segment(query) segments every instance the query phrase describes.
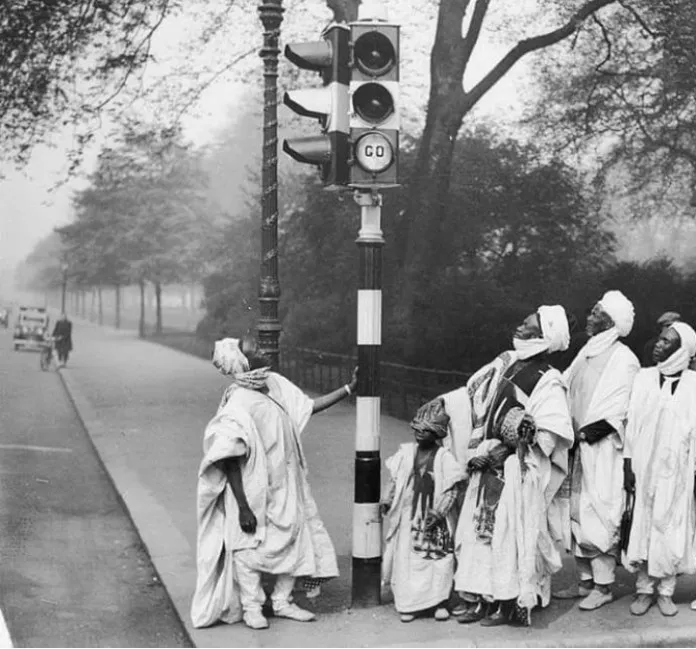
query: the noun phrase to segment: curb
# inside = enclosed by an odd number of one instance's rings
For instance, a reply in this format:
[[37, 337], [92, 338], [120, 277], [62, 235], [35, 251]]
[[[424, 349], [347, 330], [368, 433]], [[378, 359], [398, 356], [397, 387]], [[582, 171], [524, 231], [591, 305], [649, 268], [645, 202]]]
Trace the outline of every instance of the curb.
[[143, 543], [158, 578], [168, 595], [192, 646], [198, 646], [194, 639], [197, 630], [191, 624], [189, 614], [189, 601], [191, 594], [191, 585], [176, 577], [186, 573], [185, 567], [190, 569], [191, 546], [172, 522], [169, 513], [156, 501], [134, 473], [123, 463], [119, 463], [118, 456], [108, 445], [109, 436], [105, 426], [101, 422], [94, 408], [66, 372], [59, 368], [58, 373], [68, 396], [96, 452], [98, 458]]

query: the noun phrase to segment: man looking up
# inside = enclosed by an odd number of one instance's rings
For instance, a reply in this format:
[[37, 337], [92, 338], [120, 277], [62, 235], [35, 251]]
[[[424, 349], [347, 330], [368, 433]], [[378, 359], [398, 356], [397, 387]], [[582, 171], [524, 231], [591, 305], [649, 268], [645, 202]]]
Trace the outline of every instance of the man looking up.
[[653, 592], [657, 583], [657, 605], [662, 614], [670, 617], [679, 612], [672, 599], [678, 574], [689, 574], [696, 571], [694, 540], [696, 529], [694, 506], [694, 472], [696, 468], [696, 373], [687, 369], [691, 357], [696, 351], [696, 333], [687, 323], [675, 322], [663, 330], [653, 350], [654, 367], [642, 369], [636, 377], [629, 407], [624, 452], [624, 478], [626, 491], [635, 491], [634, 515], [624, 564], [629, 571], [638, 573], [635, 598], [629, 609], [633, 615], [644, 615], [653, 604]]
[[276, 575], [276, 581], [271, 600], [275, 616], [306, 622], [314, 619], [314, 614], [292, 603], [292, 591], [297, 577], [305, 578], [305, 587], [315, 590], [319, 582], [338, 576], [335, 550], [319, 516], [307, 477], [307, 467], [300, 436], [311, 415], [327, 408], [350, 395], [357, 385], [357, 368], [350, 384], [313, 400], [287, 379], [270, 370], [270, 362], [260, 351], [255, 340], [227, 338], [216, 342], [212, 364], [224, 374], [231, 375], [233, 382], [225, 393], [216, 415], [206, 427], [203, 444], [204, 456], [199, 470], [198, 509], [197, 584], [191, 611], [193, 626], [204, 627], [219, 621], [233, 623], [242, 619], [252, 629], [265, 629], [269, 624], [262, 611], [266, 598], [261, 582], [262, 573]]
[[[454, 583], [464, 603], [458, 621], [465, 624], [481, 620], [483, 625], [492, 626], [509, 623], [527, 625], [531, 624], [531, 612], [540, 597], [543, 607], [549, 604], [551, 574], [561, 569], [561, 560], [553, 542], [554, 526], [549, 519], [550, 505], [567, 472], [567, 452], [574, 441], [565, 388], [559, 371], [549, 366], [548, 353], [566, 349], [569, 341], [568, 320], [562, 306], [543, 306], [526, 318], [513, 334], [514, 351], [505, 352], [474, 374], [464, 390], [446, 394], [445, 404], [453, 413], [459, 408], [468, 415], [456, 419], [464, 424], [456, 432], [465, 436], [470, 451], [466, 459], [470, 480], [455, 533], [455, 548], [458, 564]], [[454, 439], [454, 447], [463, 448], [463, 444]]]
[[619, 529], [623, 505], [623, 464], [622, 451], [626, 417], [632, 385], [640, 366], [637, 357], [618, 339], [629, 334], [635, 321], [633, 304], [619, 291], [608, 291], [593, 308], [587, 319], [586, 330], [590, 338], [564, 374], [569, 390], [569, 402], [577, 444], [574, 456], [571, 479], [569, 525], [579, 578], [579, 588], [557, 593], [558, 598], [585, 597], [579, 606], [583, 610], [592, 610], [611, 602], [619, 540]]

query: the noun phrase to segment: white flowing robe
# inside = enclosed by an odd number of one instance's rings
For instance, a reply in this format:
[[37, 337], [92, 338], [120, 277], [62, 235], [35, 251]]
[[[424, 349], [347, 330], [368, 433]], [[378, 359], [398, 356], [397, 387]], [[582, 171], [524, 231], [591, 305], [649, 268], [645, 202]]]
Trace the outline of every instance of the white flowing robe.
[[658, 368], [640, 370], [635, 381], [628, 414], [624, 456], [630, 459], [636, 479], [635, 508], [629, 543], [623, 562], [630, 571], [634, 571], [647, 562], [647, 572], [651, 577], [662, 578], [696, 571], [696, 550], [695, 545], [696, 523], [693, 487], [696, 467], [696, 373], [689, 370], [683, 372], [673, 396], [668, 382], [660, 389]]
[[638, 360], [631, 350], [618, 340], [602, 354], [589, 359], [578, 356], [563, 375], [569, 387], [570, 405], [575, 432], [587, 425], [605, 419], [616, 431], [594, 444], [581, 441], [577, 446], [571, 480], [569, 523], [565, 529], [566, 547], [570, 548], [569, 538], [572, 534], [572, 547], [576, 555], [589, 558], [616, 552], [619, 539], [619, 529], [624, 504], [623, 481], [623, 445], [627, 411], [633, 382], [640, 367]]
[[[448, 599], [451, 592], [454, 569], [454, 557], [453, 552], [441, 558], [424, 558], [412, 550], [412, 531], [411, 510], [413, 494], [413, 472], [417, 443], [401, 444], [398, 451], [386, 461], [386, 466], [395, 482], [394, 500], [385, 520], [385, 547], [383, 563], [383, 582], [390, 584], [394, 596], [396, 609], [401, 613], [413, 613], [433, 607]], [[464, 478], [464, 474], [453, 454], [441, 447], [435, 457], [433, 466], [434, 480], [434, 504], [438, 502], [441, 496]], [[454, 534], [454, 512], [450, 511], [446, 520], [450, 534]]]
[[[574, 441], [565, 387], [560, 374], [556, 369], [548, 369], [540, 379], [528, 399], [518, 396], [527, 413], [532, 416], [537, 427], [537, 440], [525, 458], [528, 469], [523, 477], [517, 455], [511, 455], [505, 460], [504, 473], [505, 482], [496, 512], [493, 537], [489, 545], [477, 539], [474, 522], [481, 472], [475, 472], [471, 477], [460, 515], [455, 536], [455, 548], [458, 564], [455, 576], [456, 590], [475, 593], [499, 600], [517, 599], [519, 606], [532, 609], [540, 597], [544, 606], [548, 605], [550, 598], [551, 575], [562, 568], [561, 559], [553, 540], [560, 524], [553, 520], [551, 504], [567, 472], [567, 454]], [[483, 440], [470, 456], [484, 455], [502, 442], [498, 440]], [[467, 431], [465, 426], [460, 434], [476, 437], [476, 430]], [[476, 375], [486, 375], [485, 366]], [[494, 395], [486, 395], [490, 404]], [[493, 363], [499, 363], [500, 356]]]
[[[271, 373], [268, 380], [269, 395], [235, 386], [227, 393], [229, 397], [206, 427], [204, 438], [204, 455], [199, 472], [197, 500], [198, 539], [197, 550], [197, 583], [191, 610], [193, 625], [199, 628], [220, 621], [231, 623], [241, 620], [242, 613], [238, 590], [234, 580], [234, 551], [251, 549], [252, 566], [260, 572], [298, 576], [333, 577], [338, 575], [335, 550], [319, 516], [308, 482], [306, 464], [299, 437], [312, 413], [313, 401], [282, 375]], [[243, 532], [239, 524], [239, 508], [220, 461], [231, 457], [243, 457], [242, 482], [249, 505], [258, 521], [254, 535]]]

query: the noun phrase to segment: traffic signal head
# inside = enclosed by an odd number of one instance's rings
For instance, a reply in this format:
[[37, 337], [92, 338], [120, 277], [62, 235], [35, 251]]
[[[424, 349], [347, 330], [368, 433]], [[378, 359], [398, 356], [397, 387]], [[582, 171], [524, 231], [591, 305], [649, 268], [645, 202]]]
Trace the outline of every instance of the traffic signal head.
[[352, 153], [349, 184], [354, 187], [371, 188], [394, 186], [398, 184], [399, 108], [399, 26], [378, 21], [359, 21], [351, 24], [352, 60], [350, 86], [350, 118], [349, 122]]
[[283, 142], [283, 150], [297, 161], [320, 167], [324, 184], [328, 189], [346, 185], [349, 178], [348, 160], [349, 152], [348, 86], [350, 79], [349, 63], [350, 31], [345, 25], [334, 24], [325, 31], [321, 41], [286, 45], [285, 56], [294, 64], [303, 69], [320, 72], [323, 80], [323, 87], [287, 91], [284, 95], [284, 103], [296, 113], [305, 116], [317, 118], [321, 124], [322, 135], [287, 139]]

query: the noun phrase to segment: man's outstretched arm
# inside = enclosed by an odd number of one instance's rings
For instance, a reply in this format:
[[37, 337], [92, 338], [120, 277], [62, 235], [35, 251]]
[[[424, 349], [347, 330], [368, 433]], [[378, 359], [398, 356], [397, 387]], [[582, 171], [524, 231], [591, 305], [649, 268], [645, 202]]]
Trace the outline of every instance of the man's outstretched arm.
[[353, 373], [350, 383], [343, 386], [314, 400], [312, 412], [313, 414], [324, 410], [354, 393], [357, 386], [358, 368], [356, 367]]

